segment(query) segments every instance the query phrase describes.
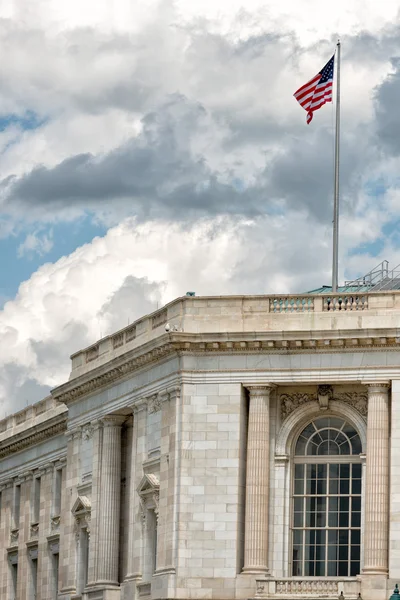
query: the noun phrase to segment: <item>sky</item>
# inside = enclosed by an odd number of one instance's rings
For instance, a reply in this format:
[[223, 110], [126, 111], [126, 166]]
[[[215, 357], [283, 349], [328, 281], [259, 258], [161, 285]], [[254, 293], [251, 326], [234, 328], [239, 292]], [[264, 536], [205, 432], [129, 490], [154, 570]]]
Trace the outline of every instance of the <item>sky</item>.
[[199, 295], [297, 293], [330, 284], [331, 276], [334, 139], [334, 104], [326, 104], [306, 126], [306, 114], [292, 94], [319, 71], [334, 53], [339, 36], [342, 44], [341, 85], [341, 139], [339, 281], [360, 276], [386, 258], [394, 268], [400, 261], [400, 1], [338, 0], [329, 9], [319, 0], [245, 0], [95, 0], [60, 2], [56, 0], [2, 0], [0, 14], [0, 84], [0, 418], [37, 401], [69, 378], [71, 354], [190, 290]]

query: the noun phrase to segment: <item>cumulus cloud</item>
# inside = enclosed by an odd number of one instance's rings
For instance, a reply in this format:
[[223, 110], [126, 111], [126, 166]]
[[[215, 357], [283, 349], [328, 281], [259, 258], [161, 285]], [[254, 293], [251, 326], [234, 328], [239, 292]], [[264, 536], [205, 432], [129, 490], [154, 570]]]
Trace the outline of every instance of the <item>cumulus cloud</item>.
[[18, 246], [17, 253], [18, 257], [22, 257], [26, 256], [30, 258], [35, 254], [42, 256], [46, 254], [52, 249], [53, 245], [53, 233], [51, 229], [50, 231], [46, 233], [37, 231], [32, 233], [28, 234], [23, 242]]
[[[132, 218], [109, 230], [104, 237], [96, 239], [53, 264], [45, 264], [27, 281], [22, 284], [15, 299], [7, 302], [0, 312], [0, 334], [2, 342], [0, 349], [0, 399], [6, 412], [26, 401], [27, 391], [32, 392], [32, 398], [67, 379], [70, 367], [68, 358], [70, 354], [93, 343], [97, 339], [118, 329], [189, 290], [195, 290], [198, 295], [241, 294], [255, 294], [305, 291], [330, 282], [330, 230], [298, 211], [295, 216], [276, 215], [243, 220], [232, 218], [203, 219], [190, 226], [174, 222], [164, 223], [155, 221], [139, 224]], [[342, 254], [346, 253], [350, 245], [364, 240], [362, 223], [343, 233]]]

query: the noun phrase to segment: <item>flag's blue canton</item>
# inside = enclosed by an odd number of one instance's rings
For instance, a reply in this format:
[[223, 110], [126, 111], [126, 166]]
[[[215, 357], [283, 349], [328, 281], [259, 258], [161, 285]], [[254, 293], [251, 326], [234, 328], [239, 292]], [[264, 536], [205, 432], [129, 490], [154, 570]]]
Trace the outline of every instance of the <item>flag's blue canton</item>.
[[320, 72], [321, 73], [321, 77], [319, 81], [319, 85], [320, 84], [326, 83], [329, 79], [333, 79], [334, 67], [334, 56], [332, 56], [332, 57]]

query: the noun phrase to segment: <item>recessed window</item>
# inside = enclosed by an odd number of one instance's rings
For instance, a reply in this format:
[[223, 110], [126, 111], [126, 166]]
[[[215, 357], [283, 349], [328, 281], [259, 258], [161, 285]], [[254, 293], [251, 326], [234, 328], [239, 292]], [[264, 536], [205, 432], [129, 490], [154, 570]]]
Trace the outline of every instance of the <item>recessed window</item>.
[[361, 499], [362, 482], [361, 449], [361, 441], [359, 435], [352, 425], [341, 419], [332, 417], [326, 417], [315, 420], [304, 428], [298, 439], [295, 450], [292, 507], [292, 576], [355, 576], [360, 573]]

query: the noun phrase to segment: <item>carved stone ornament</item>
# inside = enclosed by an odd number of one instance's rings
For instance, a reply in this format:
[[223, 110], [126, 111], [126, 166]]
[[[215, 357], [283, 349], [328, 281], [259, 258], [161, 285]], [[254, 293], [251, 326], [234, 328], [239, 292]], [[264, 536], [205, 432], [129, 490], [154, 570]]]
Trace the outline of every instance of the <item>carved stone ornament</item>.
[[51, 532], [54, 533], [58, 532], [60, 528], [60, 516], [54, 516], [51, 518], [50, 529], [51, 527]]
[[300, 406], [308, 402], [313, 401], [317, 399], [316, 395], [312, 394], [304, 393], [300, 392], [296, 392], [292, 394], [281, 394], [280, 398], [281, 402], [281, 415], [283, 420], [292, 413], [296, 409]]
[[71, 510], [71, 511], [74, 516], [75, 520], [74, 527], [75, 537], [77, 542], [79, 541], [80, 533], [81, 529], [86, 529], [87, 533], [90, 534], [91, 518], [91, 503], [89, 499], [85, 496], [78, 496]]
[[156, 475], [150, 473], [144, 475], [137, 489], [140, 500], [140, 505], [142, 524], [144, 527], [146, 520], [146, 514], [148, 509], [153, 509], [158, 523], [159, 513], [159, 481]]
[[19, 535], [19, 529], [12, 529], [10, 535], [10, 544], [11, 546], [18, 545]]
[[160, 394], [153, 396], [148, 400], [148, 413], [151, 414], [160, 411], [162, 406], [162, 397]]
[[280, 394], [281, 414], [282, 420], [286, 419], [290, 414], [300, 406], [308, 402], [314, 402], [318, 401], [321, 409], [326, 411], [329, 407], [329, 402], [333, 400], [343, 402], [350, 405], [356, 410], [366, 419], [368, 411], [368, 398], [366, 393], [360, 392], [334, 392], [332, 386], [326, 385], [322, 385], [318, 387], [318, 394], [300, 392], [296, 392], [289, 394]]
[[336, 394], [334, 399], [344, 402], [348, 404], [357, 410], [363, 417], [367, 417], [368, 411], [368, 397], [366, 393], [350, 392], [344, 392]]
[[82, 439], [86, 441], [92, 438], [93, 432], [93, 426], [89, 425], [85, 426], [84, 425], [82, 432]]
[[321, 411], [322, 410], [327, 410], [329, 407], [329, 402], [332, 398], [333, 394], [333, 390], [332, 386], [328, 385], [320, 385], [318, 388], [317, 396]]
[[33, 539], [37, 539], [39, 535], [39, 523], [34, 523], [30, 525], [30, 538]]

